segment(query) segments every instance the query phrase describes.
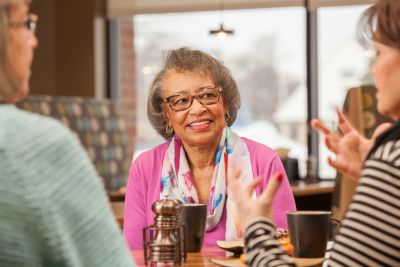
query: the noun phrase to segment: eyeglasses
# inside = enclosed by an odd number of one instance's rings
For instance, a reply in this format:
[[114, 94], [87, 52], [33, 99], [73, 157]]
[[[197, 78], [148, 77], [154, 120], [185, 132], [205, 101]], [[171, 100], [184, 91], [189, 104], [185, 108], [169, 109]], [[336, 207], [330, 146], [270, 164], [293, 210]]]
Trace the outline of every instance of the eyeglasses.
[[21, 22], [10, 22], [9, 25], [11, 27], [19, 28], [20, 27], [25, 27], [34, 34], [36, 29], [36, 25], [38, 18], [38, 16], [34, 14], [29, 14], [27, 19], [25, 21]]
[[216, 87], [207, 87], [195, 95], [185, 94], [172, 95], [164, 99], [164, 103], [168, 103], [174, 111], [182, 111], [190, 108], [193, 102], [193, 99], [197, 99], [200, 104], [205, 105], [211, 105], [217, 103], [219, 99], [222, 89], [219, 85]]

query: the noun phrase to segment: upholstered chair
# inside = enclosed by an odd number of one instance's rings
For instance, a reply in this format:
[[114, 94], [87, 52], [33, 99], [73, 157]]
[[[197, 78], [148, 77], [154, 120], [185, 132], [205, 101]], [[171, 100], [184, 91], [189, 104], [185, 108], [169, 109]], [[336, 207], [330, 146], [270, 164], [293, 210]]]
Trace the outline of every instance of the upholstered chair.
[[123, 191], [127, 178], [132, 155], [127, 155], [127, 139], [124, 122], [121, 116], [121, 112], [116, 104], [109, 100], [99, 100], [91, 98], [73, 97], [64, 97], [38, 96], [29, 96], [17, 104], [18, 107], [24, 110], [56, 118], [73, 131], [84, 147], [102, 179], [107, 190], [110, 196], [122, 194], [115, 193]]

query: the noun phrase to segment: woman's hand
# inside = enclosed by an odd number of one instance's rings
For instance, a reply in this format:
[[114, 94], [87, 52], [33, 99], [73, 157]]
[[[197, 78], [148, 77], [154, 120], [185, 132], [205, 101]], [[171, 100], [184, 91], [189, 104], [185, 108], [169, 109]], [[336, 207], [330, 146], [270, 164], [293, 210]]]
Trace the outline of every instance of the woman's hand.
[[260, 182], [260, 178], [255, 178], [253, 182], [245, 189], [241, 184], [239, 180], [241, 171], [238, 168], [234, 168], [230, 170], [228, 177], [228, 191], [229, 197], [233, 200], [237, 213], [240, 217], [241, 224], [245, 229], [252, 220], [261, 217], [266, 217], [272, 219], [272, 201], [281, 183], [283, 177], [283, 173], [276, 173], [270, 178], [268, 183], [262, 194], [256, 199], [252, 199], [252, 193]]
[[373, 145], [377, 136], [389, 128], [392, 124], [386, 123], [379, 126], [374, 133], [372, 139], [367, 139], [360, 134], [353, 128], [348, 120], [338, 108], [337, 112], [339, 121], [339, 128], [342, 134], [340, 134], [333, 132], [328, 128], [318, 119], [313, 119], [311, 123], [312, 127], [323, 135], [325, 144], [329, 150], [333, 152], [336, 156], [336, 159], [328, 158], [328, 163], [338, 171], [353, 178], [353, 179], [358, 180], [363, 163], [369, 151]]

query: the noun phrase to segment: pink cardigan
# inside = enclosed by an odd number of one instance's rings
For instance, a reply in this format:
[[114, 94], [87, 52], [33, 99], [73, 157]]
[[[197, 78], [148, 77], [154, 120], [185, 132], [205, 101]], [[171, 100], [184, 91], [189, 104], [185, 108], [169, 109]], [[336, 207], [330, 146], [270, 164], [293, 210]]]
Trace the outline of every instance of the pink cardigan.
[[[162, 161], [169, 144], [168, 141], [154, 148], [141, 154], [133, 163], [130, 170], [125, 200], [124, 214], [124, 229], [123, 233], [131, 250], [139, 249], [143, 249], [142, 229], [145, 227], [154, 223], [154, 214], [151, 209], [152, 203], [160, 199], [160, 182]], [[255, 191], [258, 197], [268, 182], [269, 177], [276, 172], [280, 172], [285, 173], [281, 162], [275, 151], [264, 145], [248, 139], [242, 138], [247, 144], [251, 159], [253, 175], [262, 177], [260, 185]], [[274, 220], [277, 227], [282, 228], [287, 228], [286, 212], [296, 210], [294, 198], [286, 174], [281, 186], [277, 193], [273, 203], [273, 208]], [[220, 222], [213, 230], [206, 232], [203, 247], [215, 246], [217, 240], [225, 240], [226, 213], [224, 212]]]

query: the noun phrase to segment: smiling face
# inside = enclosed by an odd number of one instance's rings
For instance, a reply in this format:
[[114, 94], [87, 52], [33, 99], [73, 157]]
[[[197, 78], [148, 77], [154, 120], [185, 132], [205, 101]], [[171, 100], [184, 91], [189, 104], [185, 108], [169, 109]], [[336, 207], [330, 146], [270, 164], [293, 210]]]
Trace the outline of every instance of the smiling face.
[[[164, 104], [168, 124], [173, 127], [176, 134], [182, 141], [185, 146], [213, 146], [219, 142], [219, 139], [225, 126], [225, 119], [224, 115], [226, 111], [223, 102], [222, 97], [215, 104], [207, 105], [202, 105], [195, 98], [190, 108], [182, 111], [174, 111], [169, 104]], [[162, 95], [164, 99], [175, 94], [186, 93], [192, 95], [199, 93], [204, 87], [215, 87], [217, 86], [211, 78], [202, 72], [192, 71], [177, 72], [176, 70], [168, 70], [164, 76], [162, 90]]]
[[400, 119], [400, 49], [388, 46], [378, 42], [374, 42], [377, 54], [376, 61], [372, 69], [372, 74], [374, 77], [377, 89], [376, 98], [377, 96], [377, 108], [380, 113], [391, 117], [395, 120]]
[[[29, 90], [29, 80], [31, 73], [31, 66], [33, 58], [33, 51], [37, 44], [37, 40], [34, 34], [24, 26], [14, 27], [10, 26], [8, 36], [7, 59], [7, 65], [14, 78], [19, 83], [19, 91], [12, 101], [15, 102], [26, 96]], [[19, 3], [11, 6], [9, 13], [9, 19], [10, 23], [22, 23], [26, 21], [28, 17], [28, 13], [29, 9], [27, 4]]]

